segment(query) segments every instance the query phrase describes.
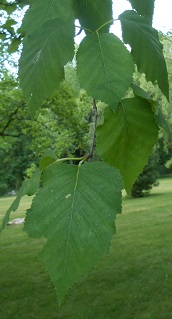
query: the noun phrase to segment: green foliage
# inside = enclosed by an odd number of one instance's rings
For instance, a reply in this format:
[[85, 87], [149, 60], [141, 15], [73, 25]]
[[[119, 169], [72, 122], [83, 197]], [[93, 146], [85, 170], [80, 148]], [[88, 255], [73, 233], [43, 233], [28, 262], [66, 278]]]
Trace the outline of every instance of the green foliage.
[[28, 140], [26, 136], [19, 136], [17, 139], [16, 136], [14, 141], [13, 138], [4, 138], [1, 140], [0, 155], [1, 166], [0, 169], [0, 184], [2, 184], [6, 183], [7, 187], [7, 191], [11, 191], [13, 190], [17, 191], [20, 187], [25, 176], [25, 171], [35, 158], [30, 149], [30, 145], [31, 139]]
[[[23, 48], [19, 68], [20, 81], [30, 112], [37, 122], [48, 121], [44, 125], [52, 131], [52, 126], [57, 125], [72, 134], [64, 135], [62, 146], [53, 156], [50, 151], [54, 151], [58, 138], [58, 128], [54, 137], [53, 147], [48, 145], [50, 140], [44, 136], [42, 146], [47, 147], [48, 152], [41, 161], [40, 165], [42, 172], [41, 188], [34, 198], [31, 209], [27, 213], [25, 228], [29, 235], [35, 237], [44, 236], [48, 239], [41, 255], [47, 266], [57, 289], [60, 303], [71, 285], [81, 275], [95, 265], [103, 253], [107, 253], [114, 230], [114, 216], [120, 211], [122, 180], [125, 188], [129, 194], [135, 180], [147, 162], [152, 149], [157, 140], [160, 121], [158, 105], [152, 102], [146, 93], [133, 80], [135, 70], [133, 60], [140, 72], [144, 72], [147, 80], [156, 82], [168, 100], [169, 94], [169, 88], [166, 64], [163, 56], [162, 45], [159, 40], [157, 31], [151, 25], [154, 5], [154, 1], [145, 1], [144, 5], [139, 1], [130, 1], [135, 11], [126, 11], [118, 17], [121, 23], [124, 43], [115, 36], [109, 33], [109, 27], [113, 20], [112, 15], [112, 1], [74, 1], [47, 1], [37, 0], [32, 2], [23, 24], [23, 29], [26, 35], [23, 44]], [[60, 90], [66, 85], [65, 78], [66, 63], [76, 64], [76, 71], [80, 84], [86, 91], [81, 91], [75, 97], [75, 104], [69, 96], [69, 90]], [[84, 29], [86, 36], [79, 46], [76, 58], [74, 47], [74, 17], [78, 18], [81, 24], [80, 31]], [[104, 123], [97, 128], [97, 101], [105, 102]], [[80, 136], [86, 131], [83, 123], [87, 124], [88, 129], [93, 117], [92, 140], [87, 135], [86, 152], [83, 152], [84, 139]], [[93, 156], [95, 144], [105, 163], [88, 162]], [[85, 99], [89, 99], [86, 93], [92, 97], [93, 113], [84, 110]], [[132, 98], [126, 98], [131, 86], [136, 97]], [[131, 46], [131, 52], [127, 51], [124, 42]], [[68, 96], [67, 102], [61, 99], [61, 95]], [[79, 82], [75, 79], [75, 92]], [[79, 165], [70, 165], [75, 161], [79, 161]], [[72, 148], [66, 137], [72, 140]], [[59, 164], [64, 160], [71, 164]], [[42, 113], [37, 113], [42, 104]], [[78, 144], [78, 137], [82, 142]], [[120, 171], [121, 177], [116, 169]]]
[[77, 83], [74, 82], [75, 72], [73, 66], [66, 67], [65, 71], [68, 81], [70, 76], [73, 80], [72, 84], [70, 80], [70, 87], [66, 80], [61, 84], [59, 90], [55, 92], [51, 98], [44, 103], [37, 119], [32, 120], [29, 114], [28, 107], [20, 89], [18, 87], [18, 82], [13, 77], [8, 75], [4, 72], [4, 75], [0, 82], [0, 137], [1, 141], [0, 152], [0, 185], [3, 184], [7, 185], [7, 192], [14, 190], [18, 191], [25, 176], [30, 177], [33, 170], [28, 168], [39, 164], [39, 158], [43, 156], [46, 149], [49, 156], [51, 151], [55, 152], [54, 157], [60, 157], [75, 156], [76, 152], [88, 152], [90, 140], [90, 132], [92, 123], [88, 124], [91, 120], [92, 114], [92, 102], [84, 90], [80, 90], [76, 92]]
[[27, 168], [31, 163], [31, 162], [36, 160], [35, 155], [31, 151], [30, 147], [31, 143], [31, 136], [28, 130], [27, 132], [26, 128], [29, 118], [27, 113], [27, 109], [25, 105], [25, 101], [22, 95], [21, 90], [18, 89], [18, 84], [15, 78], [9, 75], [4, 71], [3, 77], [0, 82], [0, 142], [1, 140], [0, 149], [0, 160], [1, 164], [0, 169], [0, 184], [7, 184], [7, 191], [18, 190], [20, 187], [24, 177], [24, 173]]
[[156, 168], [160, 176], [171, 174], [172, 174], [172, 168], [170, 164], [172, 160], [171, 146], [171, 142], [170, 144], [168, 139], [167, 141], [164, 136], [161, 134], [160, 138], [159, 138], [155, 153], [156, 161]]
[[[22, 40], [23, 36], [22, 32], [20, 28], [20, 24], [18, 22], [20, 16], [23, 16], [23, 9], [26, 4], [29, 4], [29, 0], [24, 1], [16, 0], [6, 1], [4, 0], [0, 2], [1, 17], [0, 25], [0, 44], [2, 44], [4, 48], [6, 48], [11, 55], [12, 52], [16, 52], [19, 50], [19, 46]], [[2, 43], [1, 41], [2, 39], [3, 41]]]
[[8, 188], [7, 184], [3, 183], [1, 183], [0, 186], [0, 196], [1, 196], [5, 195], [8, 190]]

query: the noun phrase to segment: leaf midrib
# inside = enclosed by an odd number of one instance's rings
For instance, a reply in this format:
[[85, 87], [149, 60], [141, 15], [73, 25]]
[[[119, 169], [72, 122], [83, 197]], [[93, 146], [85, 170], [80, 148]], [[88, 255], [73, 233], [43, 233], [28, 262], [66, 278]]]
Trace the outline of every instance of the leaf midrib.
[[70, 220], [68, 230], [67, 240], [65, 253], [64, 260], [63, 275], [62, 275], [64, 283], [66, 278], [64, 275], [66, 271], [67, 257], [68, 252], [69, 248], [70, 237], [71, 231], [71, 227], [73, 218], [74, 206], [75, 199], [77, 186], [78, 182], [80, 166], [78, 164], [78, 168], [76, 176], [76, 180], [74, 188], [73, 198], [70, 212]]

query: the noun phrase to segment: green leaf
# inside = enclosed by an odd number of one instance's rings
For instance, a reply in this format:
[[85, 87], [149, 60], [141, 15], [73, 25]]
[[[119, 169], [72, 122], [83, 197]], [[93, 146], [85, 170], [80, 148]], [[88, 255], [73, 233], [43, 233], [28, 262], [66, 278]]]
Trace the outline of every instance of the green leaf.
[[0, 229], [0, 233], [1, 233], [7, 224], [9, 220], [11, 212], [15, 212], [19, 206], [21, 198], [25, 195], [31, 196], [35, 194], [39, 188], [41, 172], [38, 168], [35, 173], [33, 175], [31, 179], [28, 179], [23, 182], [21, 187], [17, 195], [17, 196], [7, 211], [3, 219]]
[[172, 134], [169, 124], [162, 111], [160, 107], [161, 106], [158, 106], [156, 102], [152, 101], [151, 102], [154, 107], [155, 113], [155, 118], [157, 123], [159, 127], [163, 129], [166, 134], [167, 134], [169, 138], [172, 138]]
[[9, 34], [10, 32], [10, 34], [12, 37], [15, 36], [15, 32], [13, 27], [6, 27], [3, 29], [6, 29]]
[[132, 88], [135, 95], [140, 97], [144, 99], [147, 99], [151, 104], [152, 105], [155, 116], [155, 119], [159, 127], [163, 129], [170, 138], [172, 134], [170, 129], [169, 124], [164, 115], [158, 103], [151, 99], [151, 96], [140, 87], [133, 82], [131, 85], [131, 89]]
[[135, 9], [138, 13], [139, 15], [146, 16], [149, 18], [150, 23], [152, 23], [153, 16], [154, 10], [154, 4], [155, 0], [129, 0], [129, 1], [131, 4], [133, 9]]
[[132, 49], [132, 54], [137, 65], [139, 71], [145, 73], [148, 81], [152, 81], [154, 84], [157, 80], [159, 87], [166, 97], [169, 99], [169, 90], [167, 69], [164, 57], [162, 51], [163, 47], [159, 40], [158, 36], [158, 32], [146, 23], [146, 19], [140, 16], [134, 11], [126, 11], [118, 17], [121, 22], [122, 28], [123, 39], [125, 43], [130, 45]]
[[17, 21], [13, 19], [9, 18], [5, 23], [6, 24], [2, 25], [2, 28], [5, 29], [6, 28], [7, 29], [11, 27], [16, 24], [17, 24]]
[[158, 138], [158, 127], [155, 120], [151, 104], [146, 100], [138, 97], [136, 98], [126, 99], [122, 100], [115, 114], [108, 108], [106, 108], [104, 119], [104, 124], [97, 128], [97, 150], [100, 154], [105, 162], [109, 163], [109, 164], [118, 168], [124, 180], [124, 185], [127, 192], [129, 193], [134, 182], [143, 169], [143, 167], [147, 164], [148, 158], [152, 149]]
[[133, 90], [133, 91], [135, 95], [140, 97], [144, 99], [150, 100], [151, 99], [150, 95], [139, 86], [135, 83], [134, 82], [130, 85]]
[[0, 33], [0, 38], [3, 42], [6, 38], [6, 34], [4, 33]]
[[59, 18], [63, 20], [67, 20], [73, 16], [72, 5], [71, 0], [60, 0], [56, 1], [52, 0], [40, 0], [42, 1], [37, 0], [32, 2], [30, 9], [27, 11], [25, 16], [23, 20], [22, 29], [28, 34], [32, 33], [32, 32], [40, 27], [46, 22], [53, 19]]
[[102, 255], [108, 253], [112, 236], [115, 231], [115, 224], [114, 222], [116, 214], [121, 212], [121, 197], [122, 181], [119, 172], [115, 169], [102, 162], [93, 162], [84, 164], [79, 166], [66, 164], [55, 164], [48, 167], [43, 173], [42, 188], [34, 199], [30, 210], [28, 210], [24, 229], [30, 237], [35, 237], [46, 236], [47, 242], [40, 255], [42, 259], [45, 263], [56, 288], [59, 301], [60, 303], [70, 287], [81, 275], [85, 273], [98, 262]]
[[39, 29], [29, 36], [24, 41], [24, 46], [20, 61], [19, 70], [19, 74], [21, 82], [21, 86], [23, 90], [30, 108], [32, 115], [35, 115], [45, 98], [50, 96], [64, 78], [64, 67], [67, 62], [73, 58], [74, 52], [74, 27], [73, 20], [65, 22], [59, 19], [55, 19], [47, 22]]
[[134, 65], [130, 54], [124, 45], [115, 35], [111, 34], [100, 34], [96, 34], [88, 35], [83, 40], [78, 50], [77, 57], [77, 71], [79, 78], [80, 83], [82, 87], [86, 90], [88, 94], [98, 100], [101, 100], [106, 103], [114, 110], [115, 110], [119, 102], [124, 95], [132, 81], [132, 77], [134, 70]]
[[163, 129], [169, 137], [172, 135], [169, 125], [169, 124], [164, 115], [158, 103], [151, 99], [151, 96], [140, 87], [134, 83], [132, 83], [131, 86], [135, 95], [140, 97], [144, 99], [147, 99], [151, 104], [153, 108], [155, 116], [156, 121], [159, 127]]
[[56, 158], [51, 156], [46, 156], [42, 158], [40, 162], [40, 170], [43, 171], [50, 165], [56, 161]]
[[18, 51], [19, 47], [19, 46], [21, 43], [21, 39], [19, 38], [16, 38], [12, 39], [12, 40], [7, 50], [10, 54]]
[[[101, 32], [106, 32], [108, 33], [110, 26], [111, 25], [113, 21], [112, 12], [112, 0], [105, 0], [107, 1], [101, 0], [97, 0], [91, 1], [93, 0], [86, 0], [88, 1], [83, 0], [77, 1], [79, 0], [73, 0], [76, 17], [80, 21], [81, 27], [94, 31], [98, 29], [99, 27], [103, 25], [109, 21], [109, 23], [104, 26], [100, 31]], [[87, 33], [88, 33], [86, 29], [85, 31]]]

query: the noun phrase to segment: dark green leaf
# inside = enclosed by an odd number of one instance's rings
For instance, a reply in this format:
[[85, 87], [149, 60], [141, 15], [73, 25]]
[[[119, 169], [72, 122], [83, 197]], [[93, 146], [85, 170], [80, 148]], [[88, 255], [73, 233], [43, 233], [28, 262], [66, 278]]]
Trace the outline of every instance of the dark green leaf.
[[114, 110], [117, 106], [119, 102], [124, 95], [132, 81], [132, 77], [134, 70], [134, 65], [130, 54], [124, 45], [115, 35], [111, 34], [93, 34], [85, 37], [82, 42], [79, 48], [77, 55], [77, 71], [79, 78], [81, 86], [86, 90], [88, 94], [98, 100], [101, 100], [106, 103]]
[[0, 33], [0, 38], [3, 42], [6, 38], [6, 34], [4, 33]]
[[10, 6], [8, 2], [8, 5], [5, 5], [6, 3], [2, 1], [1, 0], [0, 6], [0, 10], [2, 10], [6, 11], [8, 15], [12, 14], [17, 8], [17, 4], [11, 4]]
[[5, 28], [7, 29], [16, 24], [17, 24], [17, 21], [13, 19], [9, 18], [3, 26], [2, 24], [2, 28], [6, 29]]
[[9, 52], [7, 53], [11, 53], [10, 54], [18, 51], [19, 47], [19, 46], [21, 43], [21, 39], [19, 38], [16, 38], [12, 39], [12, 40], [9, 46], [7, 51]]
[[[80, 21], [81, 27], [94, 31], [104, 24], [109, 21], [110, 22], [99, 31], [102, 32], [108, 32], [109, 28], [113, 21], [111, 20], [113, 19], [112, 14], [112, 0], [105, 0], [107, 1], [101, 0], [93, 0], [95, 1], [90, 0], [84, 1], [86, 0], [73, 0], [76, 17]], [[88, 33], [86, 30], [84, 31]]]
[[24, 46], [20, 61], [19, 70], [19, 74], [21, 82], [21, 86], [23, 90], [30, 108], [32, 115], [35, 115], [45, 98], [50, 96], [64, 78], [64, 65], [73, 58], [74, 52], [74, 27], [73, 20], [65, 22], [59, 19], [55, 19], [45, 23], [42, 27], [24, 39]]
[[172, 134], [169, 124], [162, 111], [160, 107], [161, 106], [158, 106], [153, 100], [152, 102], [153, 107], [154, 105], [155, 114], [155, 118], [157, 123], [159, 127], [163, 129], [165, 131], [169, 138], [172, 138]]
[[136, 98], [126, 99], [122, 100], [115, 114], [108, 108], [106, 108], [104, 120], [104, 125], [97, 127], [97, 149], [104, 161], [118, 168], [124, 180], [124, 185], [127, 192], [129, 193], [134, 182], [139, 174], [147, 163], [151, 151], [157, 140], [158, 134], [158, 129], [152, 109], [152, 105], [148, 101], [138, 97]]
[[154, 10], [154, 4], [155, 0], [129, 0], [129, 1], [131, 4], [133, 9], [135, 9], [138, 13], [139, 15], [146, 16], [149, 18], [150, 23], [152, 23], [153, 16]]
[[137, 65], [139, 71], [145, 73], [148, 81], [157, 82], [161, 90], [168, 99], [169, 97], [169, 90], [167, 69], [165, 61], [162, 50], [162, 45], [159, 40], [158, 36], [158, 32], [146, 23], [146, 19], [140, 16], [134, 11], [126, 11], [119, 16], [120, 22], [121, 20], [123, 38], [125, 43], [130, 45], [132, 49], [132, 54]]
[[4, 218], [3, 219], [0, 229], [0, 234], [7, 224], [9, 220], [11, 212], [15, 212], [17, 209], [20, 203], [21, 198], [25, 195], [31, 196], [35, 194], [39, 188], [41, 172], [38, 168], [34, 174], [33, 174], [32, 178], [24, 181], [18, 193], [16, 198], [11, 205], [7, 211]]
[[64, 164], [55, 164], [48, 167], [43, 173], [42, 188], [34, 199], [30, 210], [28, 210], [24, 229], [30, 237], [35, 237], [46, 236], [47, 242], [41, 253], [41, 257], [46, 264], [56, 288], [59, 301], [60, 303], [70, 287], [78, 278], [96, 264], [103, 254], [108, 253], [112, 236], [115, 231], [115, 224], [114, 222], [116, 214], [121, 212], [121, 197], [122, 181], [119, 172], [115, 169], [102, 162], [86, 163], [80, 166]]
[[32, 32], [40, 27], [46, 22], [53, 19], [59, 18], [63, 20], [67, 20], [73, 16], [72, 5], [72, 0], [60, 0], [56, 1], [52, 0], [40, 0], [42, 1], [36, 0], [38, 1], [33, 1], [30, 8], [27, 12], [25, 16], [23, 21], [22, 28], [25, 32], [27, 34], [32, 33]]
[[140, 87], [134, 83], [132, 83], [131, 86], [135, 95], [141, 97], [141, 98], [149, 100], [153, 108], [155, 114], [155, 118], [158, 125], [161, 128], [166, 132], [169, 137], [170, 137], [172, 133], [171, 132], [168, 122], [165, 117], [160, 107], [157, 102], [153, 101], [148, 93], [146, 92]]

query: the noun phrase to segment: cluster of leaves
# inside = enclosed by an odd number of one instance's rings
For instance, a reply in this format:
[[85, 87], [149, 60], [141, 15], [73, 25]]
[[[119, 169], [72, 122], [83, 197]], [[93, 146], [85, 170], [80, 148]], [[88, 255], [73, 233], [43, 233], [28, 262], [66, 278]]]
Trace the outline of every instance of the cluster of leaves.
[[[115, 231], [114, 221], [116, 214], [121, 212], [121, 191], [123, 186], [129, 194], [135, 180], [147, 162], [150, 153], [158, 137], [159, 125], [164, 122], [158, 107], [151, 99], [148, 94], [133, 81], [133, 75], [136, 65], [139, 71], [145, 73], [147, 80], [157, 83], [163, 94], [169, 99], [168, 75], [166, 65], [157, 31], [151, 26], [154, 6], [153, 0], [130, 0], [133, 10], [126, 11], [117, 18], [121, 22], [123, 42], [113, 34], [109, 32], [109, 28], [113, 21], [111, 0], [65, 0], [34, 0], [24, 18], [22, 28], [25, 35], [19, 69], [20, 82], [32, 116], [37, 116], [40, 107], [46, 98], [50, 97], [64, 79], [64, 73], [65, 65], [74, 58], [75, 51], [74, 47], [75, 19], [79, 20], [81, 28], [85, 30], [86, 35], [78, 48], [76, 57], [77, 73], [81, 87], [92, 97], [95, 112], [93, 139], [89, 155], [81, 157], [78, 165], [70, 165], [64, 162], [66, 158], [61, 159], [48, 155], [41, 160], [40, 169], [33, 176], [34, 188], [30, 189], [31, 181], [26, 181], [21, 190], [15, 202], [9, 209], [2, 225], [2, 229], [9, 217], [10, 212], [16, 208], [22, 195], [35, 193], [35, 179], [41, 177], [41, 187], [38, 191], [27, 214], [24, 229], [30, 236], [35, 237], [43, 236], [47, 238], [47, 242], [40, 256], [45, 263], [57, 290], [59, 302], [61, 302], [72, 283], [82, 274], [89, 270], [101, 258], [102, 254], [108, 253], [112, 236]], [[96, 131], [97, 137], [96, 143], [98, 151], [102, 158], [102, 162], [87, 161], [92, 157], [97, 119], [96, 108], [96, 100], [100, 100], [107, 104], [104, 114], [104, 123], [98, 126]], [[131, 98], [125, 97], [130, 87], [135, 95]], [[129, 44], [131, 48], [130, 53], [124, 44]], [[67, 158], [73, 162], [77, 158]]]
[[0, 40], [3, 41], [3, 46], [5, 46], [10, 54], [16, 52], [18, 49], [21, 43], [24, 36], [24, 35], [20, 27], [20, 18], [23, 14], [23, 10], [26, 5], [29, 5], [30, 1], [28, 0], [3, 0], [1, 1], [0, 2], [0, 13], [1, 17], [0, 32]]

